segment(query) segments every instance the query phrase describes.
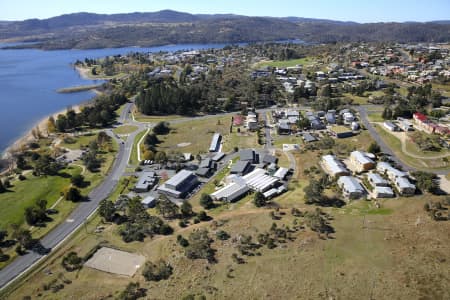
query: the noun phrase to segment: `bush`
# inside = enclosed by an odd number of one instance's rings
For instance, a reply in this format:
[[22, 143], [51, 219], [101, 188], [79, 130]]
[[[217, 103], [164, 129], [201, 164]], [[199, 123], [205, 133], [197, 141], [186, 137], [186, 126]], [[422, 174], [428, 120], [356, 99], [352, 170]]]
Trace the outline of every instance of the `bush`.
[[81, 260], [83, 259], [76, 254], [78, 253], [71, 251], [73, 252], [68, 253], [63, 259], [61, 264], [66, 271], [71, 272], [76, 270], [81, 269], [83, 260]]
[[200, 201], [200, 205], [206, 209], [209, 209], [214, 208], [214, 204], [213, 200], [210, 195], [204, 193], [204, 194], [201, 195]]
[[170, 264], [167, 263], [163, 260], [159, 260], [158, 262], [154, 263], [150, 262], [146, 262], [146, 263], [142, 272], [142, 274], [147, 281], [156, 281], [165, 280], [169, 278], [172, 274], [173, 269]]
[[216, 237], [220, 240], [228, 240], [230, 237], [230, 235], [226, 232], [222, 230], [220, 230], [216, 233]]
[[184, 236], [179, 235], [178, 234], [177, 239], [178, 244], [184, 248], [188, 246], [189, 244], [188, 240], [183, 237]]

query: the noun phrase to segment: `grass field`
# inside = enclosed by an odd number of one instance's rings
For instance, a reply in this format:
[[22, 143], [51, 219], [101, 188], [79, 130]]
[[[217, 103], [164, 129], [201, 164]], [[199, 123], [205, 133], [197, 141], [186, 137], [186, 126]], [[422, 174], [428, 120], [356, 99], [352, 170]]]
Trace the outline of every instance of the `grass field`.
[[138, 127], [134, 125], [125, 125], [114, 128], [113, 132], [119, 135], [123, 134], [123, 135], [127, 134], [131, 134], [132, 133], [138, 129]]
[[22, 224], [24, 221], [24, 208], [34, 204], [36, 200], [43, 199], [48, 200], [48, 207], [52, 206], [60, 196], [60, 192], [67, 186], [70, 184], [70, 179], [59, 176], [36, 177], [29, 174], [26, 175], [27, 179], [23, 181], [16, 180], [12, 181], [13, 187], [9, 189], [9, 192], [0, 194], [0, 205], [4, 208], [0, 210], [0, 228], [6, 229], [11, 223]]
[[371, 122], [384, 122], [385, 120], [381, 117], [381, 113], [377, 112], [370, 112], [372, 113], [368, 113], [368, 120]]
[[130, 159], [129, 163], [132, 165], [137, 165], [139, 164], [137, 152], [138, 151], [138, 147], [137, 145], [140, 140], [145, 134], [147, 131], [148, 130], [143, 130], [143, 131], [137, 134], [134, 141], [133, 146], [132, 153], [131, 151]]
[[[193, 225], [185, 229], [178, 229], [172, 236], [149, 239], [142, 243], [123, 243], [117, 236], [114, 225], [102, 224], [97, 216], [70, 241], [26, 279], [26, 283], [8, 295], [12, 299], [21, 299], [25, 296], [41, 294], [42, 299], [61, 299], [65, 298], [88, 299], [99, 299], [110, 295], [114, 298], [131, 281], [140, 283], [141, 287], [148, 288], [147, 296], [156, 299], [179, 299], [190, 294], [203, 295], [208, 299], [322, 299], [326, 295], [341, 299], [361, 299], [368, 295], [380, 299], [445, 299], [450, 296], [446, 281], [441, 279], [450, 277], [450, 237], [448, 233], [450, 222], [432, 222], [423, 210], [423, 205], [427, 199], [419, 196], [414, 198], [387, 200], [383, 202], [381, 213], [375, 213], [368, 202], [358, 201], [344, 208], [324, 208], [332, 217], [331, 224], [336, 231], [332, 239], [321, 239], [307, 228], [291, 234], [294, 239], [271, 250], [263, 247], [258, 250], [259, 255], [250, 257], [237, 254], [245, 260], [245, 264], [236, 264], [231, 258], [231, 254], [238, 253], [235, 240], [221, 241], [215, 240], [213, 244], [218, 262], [210, 265], [204, 260], [189, 260], [184, 257], [183, 250], [176, 242], [176, 236], [180, 234], [186, 237], [194, 228], [207, 228], [213, 237], [216, 230], [224, 230], [234, 238], [244, 234], [252, 235], [255, 241], [256, 235], [269, 229], [272, 224], [291, 226], [295, 218], [291, 216], [288, 209], [280, 209], [286, 214], [276, 221], [272, 220], [269, 215], [270, 209], [256, 209], [250, 201], [230, 210], [225, 210], [215, 218], [218, 225], [214, 225], [210, 222]], [[153, 261], [162, 258], [169, 262], [173, 268], [173, 274], [169, 279], [158, 282], [145, 282], [139, 271], [132, 279], [85, 268], [77, 272], [68, 273], [61, 268], [61, 260], [65, 253], [73, 250], [82, 256], [100, 242], [143, 255]], [[43, 285], [55, 279], [61, 281], [60, 273], [72, 282], [56, 293], [43, 290]], [[289, 207], [295, 206], [302, 211], [315, 209], [294, 201]], [[99, 234], [92, 233], [98, 225], [105, 226], [105, 231]], [[43, 276], [45, 270], [51, 270], [53, 274]], [[420, 225], [411, 225], [420, 217]]]
[[89, 133], [74, 137], [69, 138], [75, 142], [72, 143], [66, 143], [63, 141], [59, 146], [73, 150], [75, 150], [80, 149], [88, 147], [90, 142], [96, 139], [96, 134], [92, 133]]
[[316, 63], [315, 59], [311, 57], [306, 57], [306, 58], [278, 61], [266, 61], [258, 63], [255, 67], [255, 68], [259, 68], [267, 66], [272, 67], [276, 67], [280, 68], [291, 67], [298, 65], [307, 65]]
[[167, 122], [174, 120], [185, 118], [185, 117], [178, 115], [157, 116], [148, 116], [138, 112], [135, 109], [133, 112], [134, 117], [136, 121], [140, 122], [157, 123], [162, 121]]
[[231, 123], [231, 117], [218, 117], [216, 118], [211, 118], [194, 120], [177, 124], [172, 124], [170, 134], [166, 135], [159, 135], [158, 139], [162, 142], [158, 144], [158, 150], [180, 152], [182, 153], [187, 152], [194, 154], [203, 153], [208, 152], [213, 134], [217, 132], [222, 134], [224, 136], [228, 134]]
[[436, 169], [444, 169], [448, 167], [447, 163], [442, 158], [436, 159], [425, 159], [415, 158], [410, 156], [406, 154], [402, 151], [401, 141], [399, 139], [378, 126], [379, 125], [374, 125], [376, 130], [386, 144], [388, 144], [396, 156], [405, 163], [420, 170], [424, 170], [424, 171]]

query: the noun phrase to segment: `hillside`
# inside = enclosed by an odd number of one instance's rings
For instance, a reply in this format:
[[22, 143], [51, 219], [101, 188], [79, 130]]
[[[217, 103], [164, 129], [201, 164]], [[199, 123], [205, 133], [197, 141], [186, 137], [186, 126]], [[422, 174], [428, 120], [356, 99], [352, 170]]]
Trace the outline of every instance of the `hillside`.
[[36, 19], [12, 22], [0, 22], [0, 40], [20, 42], [36, 42], [35, 44], [25, 46], [46, 49], [96, 48], [130, 46], [149, 46], [169, 44], [192, 43], [217, 43], [262, 42], [292, 39], [299, 39], [309, 42], [330, 43], [328, 42], [385, 41], [412, 42], [444, 42], [450, 40], [450, 24], [446, 21], [440, 21], [425, 23], [412, 22], [404, 23], [371, 23], [365, 24], [328, 20], [291, 17], [283, 18], [261, 17], [251, 17], [235, 15], [197, 15], [167, 10], [157, 12], [118, 14], [109, 15], [88, 13], [79, 13], [60, 16], [42, 20]]

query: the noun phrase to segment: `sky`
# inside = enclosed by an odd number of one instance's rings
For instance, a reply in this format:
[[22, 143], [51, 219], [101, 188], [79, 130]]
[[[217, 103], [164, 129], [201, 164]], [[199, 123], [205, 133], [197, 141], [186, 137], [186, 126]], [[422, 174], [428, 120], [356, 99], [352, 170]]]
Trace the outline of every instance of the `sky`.
[[21, 20], [33, 18], [42, 19], [69, 13], [82, 12], [104, 13], [108, 14], [134, 12], [149, 12], [167, 9], [198, 14], [229, 13], [252, 16], [265, 16], [282, 17], [291, 16], [362, 22], [390, 22], [446, 20], [450, 20], [450, 0], [318, 0], [202, 0], [59, 0], [0, 0], [0, 20]]

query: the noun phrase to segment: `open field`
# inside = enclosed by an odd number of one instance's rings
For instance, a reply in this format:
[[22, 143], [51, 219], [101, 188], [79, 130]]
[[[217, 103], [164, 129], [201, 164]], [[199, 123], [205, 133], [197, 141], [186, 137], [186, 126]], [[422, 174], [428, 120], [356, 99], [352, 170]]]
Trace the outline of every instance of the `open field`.
[[233, 128], [233, 132], [223, 137], [223, 151], [227, 152], [231, 151], [236, 147], [239, 149], [250, 148], [254, 148], [259, 146], [257, 142], [257, 134], [254, 132], [247, 132], [244, 128], [239, 134], [236, 130], [236, 128]]
[[60, 176], [54, 176], [36, 177], [31, 175], [31, 173], [25, 176], [27, 179], [23, 181], [15, 180], [11, 182], [13, 186], [9, 192], [0, 194], [0, 205], [4, 208], [0, 210], [0, 228], [5, 229], [12, 224], [22, 224], [24, 221], [24, 210], [25, 208], [34, 204], [36, 200], [44, 199], [48, 201], [48, 207], [52, 206], [60, 197], [60, 193], [64, 188], [70, 184], [70, 179]]
[[281, 61], [264, 61], [257, 64], [256, 64], [255, 68], [259, 68], [267, 66], [272, 67], [276, 67], [280, 68], [291, 67], [298, 65], [307, 65], [316, 63], [316, 60], [310, 57], [306, 57], [306, 58], [287, 60]]
[[217, 132], [222, 134], [224, 136], [229, 133], [229, 129], [231, 124], [231, 117], [216, 117], [218, 118], [213, 118], [194, 120], [177, 124], [170, 124], [171, 130], [170, 135], [159, 135], [158, 138], [161, 141], [158, 145], [158, 150], [180, 152], [182, 153], [189, 152], [195, 155], [199, 153], [203, 153], [208, 152], [213, 134]]
[[381, 113], [382, 112], [371, 112], [369, 113], [368, 114], [368, 120], [371, 122], [383, 122], [386, 121], [382, 118]]
[[[10, 299], [20, 299], [24, 296], [42, 294], [43, 299], [58, 298], [97, 299], [110, 295], [114, 297], [131, 281], [138, 281], [142, 287], [148, 288], [147, 296], [156, 299], [179, 299], [189, 294], [203, 295], [210, 299], [298, 299], [322, 299], [326, 295], [341, 299], [352, 299], [363, 298], [368, 295], [378, 299], [444, 299], [450, 297], [446, 281], [441, 279], [450, 277], [450, 251], [449, 222], [437, 222], [430, 220], [422, 208], [426, 197], [419, 197], [384, 200], [381, 212], [377, 213], [369, 202], [357, 201], [341, 209], [336, 208], [324, 209], [334, 217], [331, 223], [336, 232], [333, 239], [322, 239], [307, 229], [292, 233], [294, 239], [271, 250], [265, 247], [258, 249], [259, 255], [251, 257], [238, 255], [245, 259], [245, 264], [236, 264], [231, 258], [231, 254], [237, 253], [236, 242], [216, 240], [213, 244], [218, 262], [210, 265], [204, 260], [189, 260], [184, 257], [182, 248], [176, 243], [176, 235], [180, 234], [186, 237], [193, 229], [201, 227], [209, 230], [211, 236], [218, 229], [226, 231], [232, 238], [243, 234], [256, 235], [269, 229], [271, 223], [291, 225], [295, 218], [286, 210], [280, 221], [274, 221], [269, 216], [270, 209], [256, 209], [248, 202], [238, 208], [225, 211], [214, 219], [219, 220], [219, 229], [208, 222], [177, 230], [172, 236], [148, 239], [143, 243], [124, 244], [115, 234], [114, 225], [107, 225], [103, 234], [92, 234], [100, 221], [97, 216], [84, 230], [80, 230], [73, 240], [65, 244], [49, 261], [38, 268], [27, 280], [27, 284], [20, 287], [10, 295]], [[75, 251], [82, 256], [100, 242], [106, 245], [112, 245], [123, 250], [141, 254], [152, 261], [162, 258], [169, 262], [175, 272], [168, 280], [146, 283], [139, 271], [132, 279], [84, 267], [81, 271], [69, 273], [63, 270], [60, 263], [64, 253]], [[56, 294], [42, 289], [43, 285], [61, 277], [61, 272], [63, 277], [72, 281]], [[292, 202], [289, 207], [295, 206], [303, 211], [313, 209], [298, 202]], [[43, 276], [44, 270], [51, 270], [53, 274]]]
[[139, 112], [135, 109], [133, 111], [134, 119], [139, 122], [157, 123], [162, 121], [167, 122], [174, 120], [185, 118], [185, 117], [178, 115], [173, 115], [155, 116], [151, 116], [145, 115]]
[[134, 125], [122, 125], [124, 126], [120, 126], [113, 129], [113, 132], [119, 135], [123, 134], [123, 135], [127, 134], [131, 134], [132, 133], [138, 129], [138, 127]]

